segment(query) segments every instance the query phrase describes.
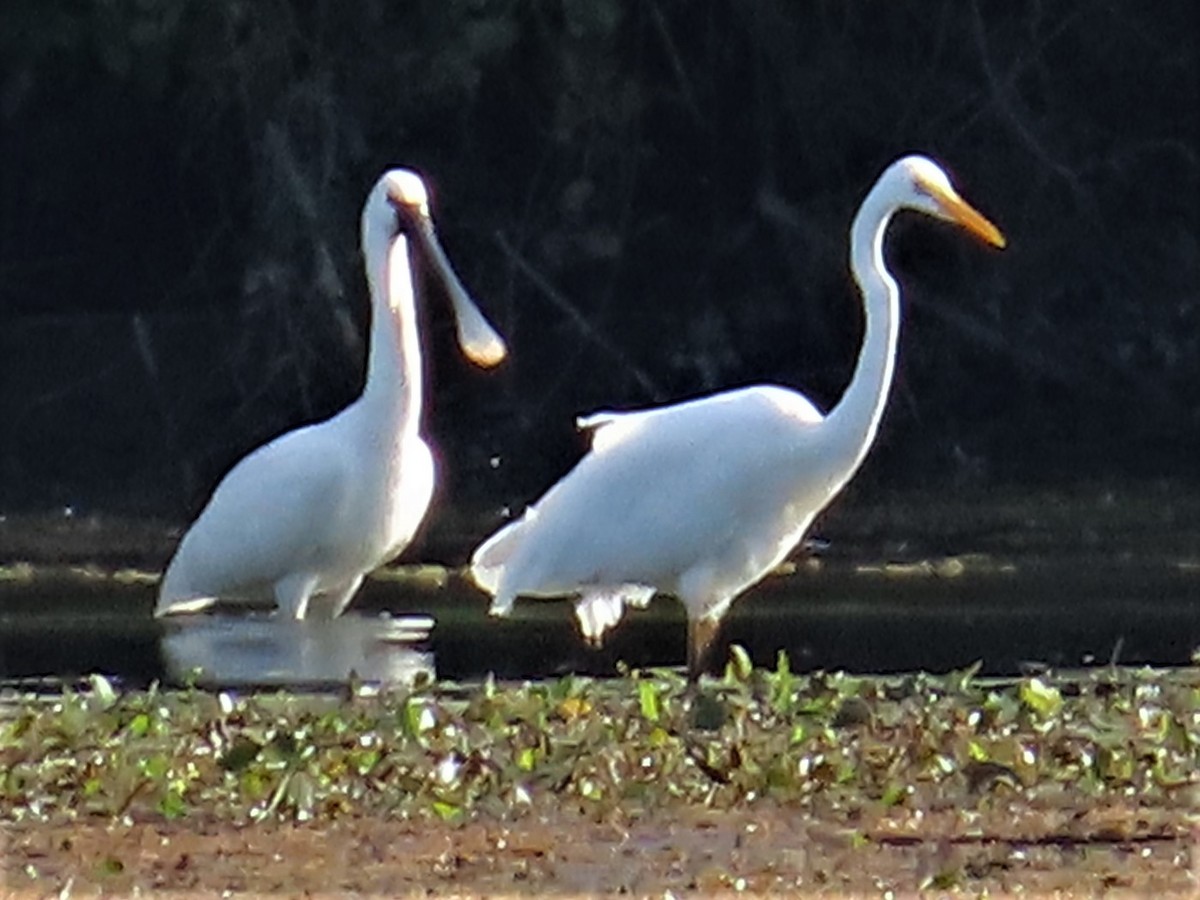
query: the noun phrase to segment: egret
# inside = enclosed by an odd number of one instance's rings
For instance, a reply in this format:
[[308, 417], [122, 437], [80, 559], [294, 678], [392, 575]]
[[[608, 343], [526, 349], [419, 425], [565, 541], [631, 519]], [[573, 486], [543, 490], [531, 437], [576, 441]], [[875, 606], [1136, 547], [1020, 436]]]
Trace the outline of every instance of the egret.
[[629, 412], [601, 412], [578, 420], [578, 427], [591, 432], [591, 450], [519, 518], [499, 529], [473, 552], [469, 572], [474, 581], [492, 596], [491, 614], [507, 616], [517, 596], [542, 597], [573, 595], [582, 636], [595, 645], [619, 621], [627, 604], [643, 608], [657, 591], [676, 596], [685, 605], [688, 621], [687, 662], [689, 677], [696, 681], [720, 621], [734, 599], [777, 567], [798, 543], [818, 513], [836, 496], [858, 469], [875, 438], [892, 381], [900, 322], [900, 289], [884, 264], [883, 241], [890, 220], [900, 209], [910, 209], [959, 224], [996, 248], [1006, 245], [1000, 230], [960, 197], [941, 168], [927, 158], [908, 155], [886, 169], [864, 199], [851, 228], [850, 264], [861, 293], [865, 316], [865, 335], [854, 373], [839, 403], [826, 416], [801, 393], [772, 384], [736, 389], [669, 406]]
[[399, 553], [412, 539], [429, 506], [435, 481], [434, 460], [422, 434], [422, 368], [412, 264], [421, 252], [444, 284], [455, 317], [460, 348], [471, 361], [489, 368], [506, 356], [505, 344], [473, 302], [446, 259], [433, 227], [426, 188], [417, 173], [397, 168], [383, 174], [369, 194], [361, 216], [361, 245], [371, 301], [370, 345], [365, 386], [360, 396], [332, 418], [285, 433], [241, 459], [220, 482], [203, 511], [185, 534], [163, 578], [155, 616], [198, 611], [220, 600], [241, 603], [272, 597], [283, 615], [302, 620], [311, 609], [336, 617], [345, 609], [367, 573]]

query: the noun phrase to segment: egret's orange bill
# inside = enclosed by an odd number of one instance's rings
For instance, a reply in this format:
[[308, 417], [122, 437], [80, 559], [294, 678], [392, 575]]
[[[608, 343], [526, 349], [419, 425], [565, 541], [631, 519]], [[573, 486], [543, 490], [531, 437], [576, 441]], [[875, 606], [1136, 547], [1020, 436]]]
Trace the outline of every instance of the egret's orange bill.
[[959, 224], [986, 242], [998, 248], [1005, 248], [1006, 240], [997, 227], [956, 193], [939, 191], [933, 194], [947, 218]]

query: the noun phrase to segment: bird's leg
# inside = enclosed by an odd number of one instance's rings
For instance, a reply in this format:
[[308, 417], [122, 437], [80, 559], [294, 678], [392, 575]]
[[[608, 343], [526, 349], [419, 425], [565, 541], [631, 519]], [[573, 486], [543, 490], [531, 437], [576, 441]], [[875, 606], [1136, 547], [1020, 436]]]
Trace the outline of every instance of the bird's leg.
[[346, 584], [328, 593], [330, 615], [331, 619], [336, 618], [342, 613], [353, 598], [363, 580], [363, 576], [359, 576], [352, 579]]
[[719, 619], [703, 617], [696, 619], [689, 620], [688, 627], [687, 652], [687, 675], [689, 684], [696, 684], [703, 673], [707, 655], [713, 640], [719, 629]]
[[276, 582], [274, 586], [274, 595], [281, 615], [297, 620], [302, 620], [306, 616], [309, 600], [319, 580], [317, 575], [301, 572], [295, 572]]

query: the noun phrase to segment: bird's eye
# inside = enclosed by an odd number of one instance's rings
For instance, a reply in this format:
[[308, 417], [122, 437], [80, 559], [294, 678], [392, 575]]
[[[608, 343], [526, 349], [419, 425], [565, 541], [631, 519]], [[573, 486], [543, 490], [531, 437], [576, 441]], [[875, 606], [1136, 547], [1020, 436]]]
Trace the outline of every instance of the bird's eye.
[[931, 199], [936, 197], [936, 193], [932, 186], [923, 178], [918, 177], [914, 179], [913, 186], [915, 192], [919, 195]]

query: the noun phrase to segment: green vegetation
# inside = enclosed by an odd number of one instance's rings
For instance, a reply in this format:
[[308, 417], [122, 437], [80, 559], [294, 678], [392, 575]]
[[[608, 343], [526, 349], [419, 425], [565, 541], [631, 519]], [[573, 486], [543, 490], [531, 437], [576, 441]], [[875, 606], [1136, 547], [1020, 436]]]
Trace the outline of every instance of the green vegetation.
[[540, 683], [425, 684], [407, 692], [369, 694], [353, 685], [345, 696], [209, 694], [194, 690], [119, 693], [103, 678], [93, 676], [88, 691], [9, 698], [0, 709], [0, 819], [15, 824], [60, 824], [91, 819], [195, 818], [230, 824], [375, 816], [464, 821], [479, 817], [507, 819], [568, 804], [594, 816], [636, 816], [676, 804], [730, 809], [768, 801], [824, 810], [852, 825], [861, 814], [890, 809], [973, 809], [1016, 796], [1033, 806], [1123, 801], [1164, 810], [1194, 810], [1200, 786], [1200, 682], [1190, 670], [1098, 669], [1072, 680], [1043, 676], [1007, 682], [979, 680], [972, 669], [944, 675], [856, 676], [840, 673], [794, 674], [782, 653], [774, 670], [755, 669], [736, 647], [724, 674], [693, 694], [673, 670], [634, 671], [612, 681], [572, 677]]

